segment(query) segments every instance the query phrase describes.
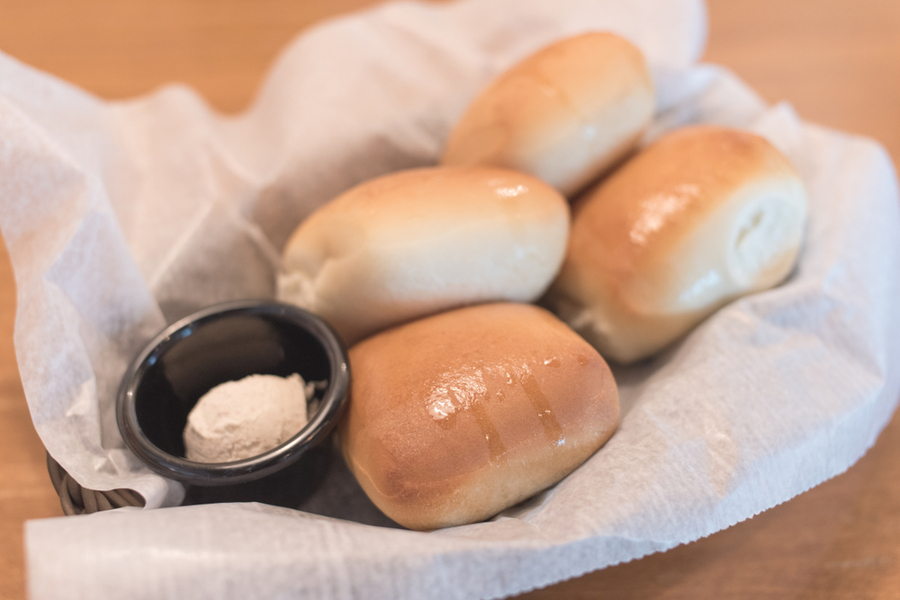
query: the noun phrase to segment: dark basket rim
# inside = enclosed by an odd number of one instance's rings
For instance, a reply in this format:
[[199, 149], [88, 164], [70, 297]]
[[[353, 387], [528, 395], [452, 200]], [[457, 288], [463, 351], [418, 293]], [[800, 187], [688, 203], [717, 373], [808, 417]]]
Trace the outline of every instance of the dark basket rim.
[[67, 516], [86, 514], [126, 507], [145, 507], [145, 501], [139, 494], [129, 489], [120, 489], [101, 491], [93, 490], [82, 486], [47, 452], [47, 468], [52, 484], [58, 495], [63, 513]]

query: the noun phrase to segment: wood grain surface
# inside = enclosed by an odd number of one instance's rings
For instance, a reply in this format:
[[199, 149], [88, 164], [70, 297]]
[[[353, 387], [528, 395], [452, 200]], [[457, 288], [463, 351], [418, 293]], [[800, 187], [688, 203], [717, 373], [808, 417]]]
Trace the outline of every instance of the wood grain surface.
[[[759, 598], [900, 599], [900, 419], [893, 420], [869, 454], [845, 474], [748, 521], [694, 543], [527, 594], [521, 598], [689, 599], [754, 599]], [[57, 0], [0, 0], [0, 50], [109, 99], [145, 93], [167, 82], [180, 81], [197, 88], [219, 111], [234, 112], [248, 104], [276, 53], [297, 33], [322, 18], [378, 3], [368, 0]], [[790, 101], [805, 120], [877, 138], [900, 164], [900, 3], [895, 0], [759, 0], [755, 1], [710, 0], [710, 36], [706, 60], [729, 66], [769, 101]], [[5, 250], [0, 248], [0, 593], [0, 598], [26, 598], [22, 527], [25, 520], [62, 515], [45, 469], [43, 447], [30, 421], [13, 350], [15, 292], [13, 275]]]

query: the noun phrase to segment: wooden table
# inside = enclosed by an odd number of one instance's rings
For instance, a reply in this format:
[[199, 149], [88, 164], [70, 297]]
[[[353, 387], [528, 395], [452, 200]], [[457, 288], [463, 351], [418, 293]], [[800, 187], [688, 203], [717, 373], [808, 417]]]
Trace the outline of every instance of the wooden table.
[[[524, 596], [530, 598], [772, 598], [877, 599], [900, 598], [900, 419], [895, 419], [869, 454], [845, 474], [755, 518], [700, 541], [669, 552], [601, 571]], [[248, 103], [275, 54], [294, 34], [321, 18], [375, 3], [371, 0], [122, 0], [0, 0], [0, 50], [111, 99], [144, 93], [167, 81], [180, 80], [196, 88], [221, 110], [237, 111]], [[759, 0], [753, 1], [711, 0], [708, 60], [731, 67], [770, 101], [789, 100], [806, 120], [874, 137], [888, 148], [896, 164], [900, 163], [900, 3], [895, 0]], [[0, 598], [25, 598], [22, 524], [25, 520], [62, 515], [46, 473], [43, 448], [31, 424], [17, 370], [12, 341], [15, 306], [14, 283], [7, 255], [0, 249], [0, 457]]]

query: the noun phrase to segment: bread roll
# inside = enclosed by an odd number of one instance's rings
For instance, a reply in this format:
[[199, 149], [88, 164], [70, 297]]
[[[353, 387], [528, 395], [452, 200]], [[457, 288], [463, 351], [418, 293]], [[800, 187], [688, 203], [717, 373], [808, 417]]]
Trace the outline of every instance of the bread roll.
[[372, 337], [352, 348], [349, 355], [353, 377], [349, 408], [339, 433], [347, 464], [373, 502], [388, 516], [408, 528], [427, 530], [483, 520], [557, 482], [583, 462], [611, 436], [619, 421], [618, 391], [607, 364], [594, 349], [549, 312], [531, 305], [500, 303], [463, 308], [404, 325]]
[[564, 256], [569, 226], [569, 208], [564, 198], [540, 180], [512, 171], [483, 167], [450, 167], [412, 170], [388, 175], [359, 185], [319, 209], [298, 227], [283, 252], [283, 273], [279, 278], [279, 298], [310, 310], [329, 320], [348, 345], [376, 331], [411, 319], [466, 304], [497, 300], [532, 301], [543, 293], [556, 274]]
[[565, 263], [546, 300], [558, 314], [599, 349], [605, 358], [625, 363], [647, 357], [675, 340], [719, 307], [741, 295], [771, 287], [787, 277], [797, 257], [806, 218], [806, 196], [803, 182], [787, 159], [764, 139], [751, 133], [710, 126], [694, 126], [671, 133], [648, 147], [586, 196], [576, 209]]
[[449, 136], [442, 160], [447, 165], [490, 165], [513, 168], [541, 178], [568, 196], [579, 190], [624, 156], [634, 145], [652, 118], [655, 102], [653, 85], [641, 51], [624, 39], [611, 33], [594, 32], [560, 41], [527, 58], [499, 77], [475, 99]]

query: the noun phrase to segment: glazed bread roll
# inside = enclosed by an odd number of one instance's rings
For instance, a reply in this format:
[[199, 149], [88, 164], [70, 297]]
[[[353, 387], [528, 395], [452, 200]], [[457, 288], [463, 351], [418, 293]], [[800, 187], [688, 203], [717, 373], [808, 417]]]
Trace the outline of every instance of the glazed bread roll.
[[669, 344], [718, 308], [738, 296], [772, 287], [788, 275], [797, 257], [806, 218], [806, 196], [803, 182], [787, 159], [764, 139], [751, 133], [709, 126], [695, 126], [670, 133], [644, 150], [586, 196], [576, 209], [565, 263], [547, 298], [547, 303], [609, 360], [626, 363], [647, 357]]
[[619, 416], [618, 391], [607, 364], [592, 347], [549, 312], [532, 305], [501, 303], [464, 308], [416, 321], [371, 337], [349, 350], [353, 377], [349, 408], [340, 428], [340, 439], [347, 464], [369, 497], [388, 516], [408, 528], [427, 530], [483, 520], [557, 482], [595, 452], [615, 432]]
[[633, 147], [652, 118], [655, 102], [653, 85], [641, 51], [624, 39], [611, 33], [594, 32], [560, 41], [527, 58], [499, 77], [475, 99], [449, 136], [442, 160], [447, 165], [490, 165], [513, 168], [543, 179], [568, 196], [579, 190], [624, 156]]
[[357, 186], [322, 207], [300, 225], [289, 240], [283, 253], [283, 271], [278, 280], [278, 298], [312, 311], [330, 322], [348, 345], [379, 330], [415, 318], [462, 305], [494, 300], [533, 301], [541, 295], [555, 276], [565, 253], [569, 223], [568, 202], [550, 186], [535, 178], [507, 170], [484, 167], [448, 167], [411, 170], [384, 176]]

